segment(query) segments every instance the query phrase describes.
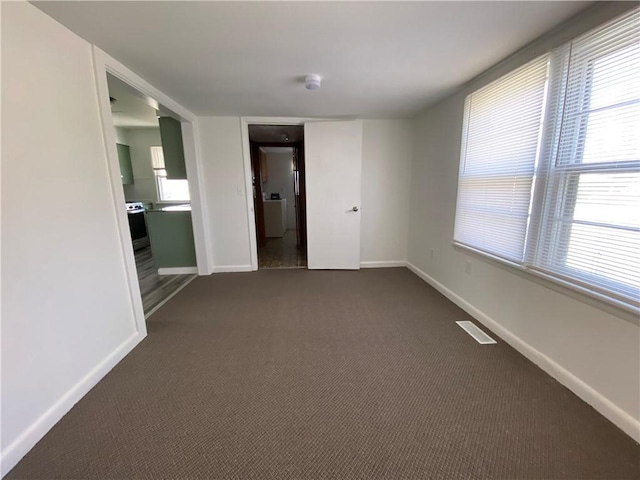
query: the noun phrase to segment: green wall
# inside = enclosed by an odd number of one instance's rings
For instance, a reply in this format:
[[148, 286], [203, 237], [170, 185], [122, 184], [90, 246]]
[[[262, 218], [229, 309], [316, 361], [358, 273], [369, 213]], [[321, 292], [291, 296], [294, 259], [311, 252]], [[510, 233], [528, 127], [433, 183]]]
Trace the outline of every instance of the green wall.
[[187, 211], [172, 211], [168, 212], [158, 211], [148, 211], [146, 215], [147, 225], [153, 258], [157, 268], [188, 267], [196, 267], [196, 260], [191, 213]]

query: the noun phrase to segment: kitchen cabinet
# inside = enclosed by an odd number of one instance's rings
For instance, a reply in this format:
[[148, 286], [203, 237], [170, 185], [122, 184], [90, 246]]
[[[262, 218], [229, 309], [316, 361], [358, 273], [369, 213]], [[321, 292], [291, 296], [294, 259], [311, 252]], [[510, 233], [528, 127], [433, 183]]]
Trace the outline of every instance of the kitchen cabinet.
[[156, 210], [151, 210], [146, 213], [146, 218], [152, 254], [156, 268], [196, 267], [195, 246], [190, 206], [177, 206], [175, 207], [167, 207]]
[[118, 156], [121, 175], [122, 183], [125, 184], [134, 184], [134, 179], [131, 159], [130, 152], [130, 147], [126, 145], [121, 144], [117, 144], [117, 152]]
[[168, 179], [187, 179], [186, 172], [182, 134], [180, 122], [171, 117], [160, 117], [159, 124], [166, 173]]

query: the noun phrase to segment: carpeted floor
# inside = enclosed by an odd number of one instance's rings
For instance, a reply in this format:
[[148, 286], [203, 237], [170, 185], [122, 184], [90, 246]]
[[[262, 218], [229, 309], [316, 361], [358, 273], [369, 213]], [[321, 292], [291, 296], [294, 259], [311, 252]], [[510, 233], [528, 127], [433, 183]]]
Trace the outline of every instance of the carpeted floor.
[[500, 340], [497, 345], [479, 345], [454, 322], [471, 318], [404, 268], [352, 271], [269, 270], [245, 274], [225, 274], [197, 278], [148, 320], [149, 336], [62, 419], [5, 478], [10, 479], [132, 479], [449, 479], [639, 479], [640, 467], [638, 445], [582, 401]]

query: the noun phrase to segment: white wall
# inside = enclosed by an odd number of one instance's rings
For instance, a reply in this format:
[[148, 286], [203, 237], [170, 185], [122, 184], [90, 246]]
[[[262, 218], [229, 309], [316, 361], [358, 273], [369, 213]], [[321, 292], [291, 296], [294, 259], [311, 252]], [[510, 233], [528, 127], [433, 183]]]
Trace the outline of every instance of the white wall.
[[207, 193], [208, 210], [210, 218], [212, 244], [214, 267], [218, 270], [251, 269], [248, 219], [245, 192], [245, 181], [241, 137], [240, 117], [202, 117], [199, 124], [204, 178], [204, 188]]
[[280, 193], [280, 197], [287, 200], [287, 228], [291, 230], [296, 230], [296, 213], [294, 189], [293, 166], [293, 151], [289, 153], [282, 153], [266, 152], [266, 159], [268, 175], [268, 180], [262, 184], [263, 190], [269, 199], [271, 193]]
[[412, 122], [408, 120], [365, 120], [363, 124], [362, 196], [361, 251], [361, 261], [365, 263], [370, 262], [375, 265], [379, 262], [401, 263], [407, 260], [407, 243], [409, 223], [409, 204], [411, 180], [411, 166], [413, 147]]
[[118, 143], [124, 145], [129, 145], [129, 135], [127, 131], [127, 130], [122, 127], [115, 127], [116, 137], [117, 144]]
[[61, 416], [138, 341], [119, 237], [98, 108], [90, 45], [27, 2], [2, 2], [2, 247], [1, 404], [2, 473], [10, 469]]
[[[544, 39], [462, 90], [421, 114], [415, 121], [409, 247], [408, 260], [477, 313], [479, 317], [497, 322], [498, 328], [503, 328], [515, 335], [515, 339], [533, 348], [530, 353], [536, 361], [627, 431], [638, 438], [640, 395], [640, 332], [637, 325], [581, 301], [545, 287], [504, 267], [452, 247], [464, 103], [465, 95], [527, 61], [566, 37], [606, 20], [612, 13], [604, 7], [570, 27], [564, 28], [561, 35]], [[466, 260], [473, 262], [471, 274], [464, 273]], [[434, 249], [434, 258], [430, 259], [430, 249]]]
[[[406, 260], [412, 145], [411, 120], [364, 120], [363, 126], [362, 196], [361, 261], [367, 266], [381, 266], [401, 264]], [[250, 252], [248, 222], [244, 192], [244, 172], [241, 139], [241, 123], [239, 117], [202, 117], [201, 122], [202, 150], [212, 229], [215, 268], [250, 265]]]
[[150, 146], [161, 146], [160, 128], [132, 128], [126, 130], [127, 137], [129, 142], [131, 159], [134, 178], [134, 184], [124, 185], [125, 197], [127, 201], [157, 202], [157, 193], [154, 173], [152, 167]]

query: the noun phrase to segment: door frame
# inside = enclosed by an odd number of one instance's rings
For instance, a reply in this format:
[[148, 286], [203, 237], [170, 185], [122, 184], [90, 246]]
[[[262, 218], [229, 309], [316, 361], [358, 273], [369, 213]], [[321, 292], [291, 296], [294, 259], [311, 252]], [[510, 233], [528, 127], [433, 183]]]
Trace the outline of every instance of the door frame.
[[[304, 162], [304, 141], [292, 142], [258, 142], [250, 140], [251, 165], [252, 171], [252, 180], [256, 175], [256, 171], [262, 177], [260, 156], [260, 152], [263, 147], [284, 147], [292, 150], [294, 156], [297, 150], [302, 152], [302, 161], [299, 157], [297, 161], [299, 176], [299, 188], [302, 194], [297, 196], [302, 198], [304, 203], [301, 206], [297, 199], [294, 199], [296, 227], [296, 233], [297, 247], [304, 249], [306, 258], [306, 221], [301, 223], [301, 219], [306, 219], [305, 211], [306, 207], [304, 181], [305, 177]], [[262, 182], [256, 182], [256, 199], [254, 199], [254, 211], [256, 230], [256, 240], [258, 244], [258, 249], [262, 246], [258, 240], [267, 241], [264, 232], [264, 212], [261, 202], [255, 201], [262, 196]], [[304, 238], [303, 242], [300, 241], [301, 231]], [[300, 224], [305, 222], [305, 226]]]
[[290, 117], [250, 117], [244, 116], [240, 118], [241, 124], [241, 132], [243, 159], [245, 178], [245, 187], [249, 242], [251, 266], [252, 271], [258, 271], [258, 255], [256, 231], [256, 225], [253, 194], [253, 187], [251, 175], [251, 149], [249, 137], [249, 124], [270, 125], [295, 125], [304, 126], [305, 122], [318, 121], [330, 121], [334, 119], [326, 118]]
[[250, 142], [252, 170], [252, 191], [255, 195], [253, 204], [254, 208], [256, 231], [256, 239], [258, 248], [262, 247], [266, 244], [266, 240], [264, 220], [264, 208], [262, 202], [258, 200], [263, 196], [262, 187], [262, 168], [261, 145], [255, 142]]
[[146, 334], [146, 326], [133, 250], [125, 205], [124, 189], [121, 180], [116, 145], [116, 137], [110, 105], [107, 78], [108, 73], [126, 83], [142, 94], [151, 106], [160, 104], [174, 114], [181, 122], [186, 167], [191, 199], [194, 240], [196, 255], [197, 271], [199, 275], [208, 275], [213, 273], [212, 252], [205, 193], [202, 155], [200, 151], [200, 140], [197, 116], [179, 104], [112, 57], [94, 45], [92, 51], [97, 98], [100, 113], [111, 186], [112, 196], [129, 289], [131, 302], [138, 333]]

